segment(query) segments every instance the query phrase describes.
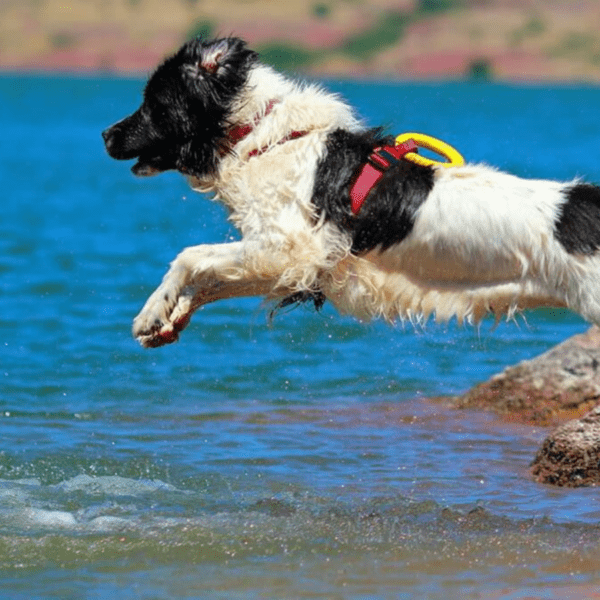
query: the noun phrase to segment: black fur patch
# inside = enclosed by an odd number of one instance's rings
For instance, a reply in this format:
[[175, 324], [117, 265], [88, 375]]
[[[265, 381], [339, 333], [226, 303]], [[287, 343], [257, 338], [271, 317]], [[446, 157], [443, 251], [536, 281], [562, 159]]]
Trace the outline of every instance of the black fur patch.
[[107, 152], [114, 158], [124, 160], [138, 158], [137, 162], [132, 169], [134, 174], [142, 176], [173, 169], [185, 174], [201, 177], [214, 171], [224, 147], [232, 103], [246, 82], [250, 68], [257, 61], [257, 54], [247, 48], [244, 42], [236, 38], [227, 38], [207, 43], [198, 38], [187, 43], [175, 54], [164, 61], [149, 79], [145, 89], [143, 103], [137, 111], [103, 132]]
[[325, 213], [326, 217], [351, 234], [352, 238], [352, 251], [358, 255], [378, 247], [383, 250], [402, 241], [410, 232], [413, 226], [416, 212], [425, 200], [433, 187], [433, 170], [404, 160], [389, 169], [367, 197], [358, 215], [353, 215], [351, 211], [350, 188], [357, 174], [375, 147], [383, 145], [393, 145], [393, 138], [382, 135], [380, 128], [358, 134], [338, 129], [328, 137], [327, 153], [318, 165], [312, 202]]
[[570, 254], [593, 255], [600, 247], [600, 188], [596, 186], [587, 184], [578, 184], [568, 188], [565, 192], [566, 200], [562, 207], [562, 212], [555, 224], [555, 234], [557, 239]]
[[325, 295], [319, 291], [306, 291], [300, 291], [285, 297], [271, 309], [269, 316], [269, 320], [272, 321], [277, 313], [284, 308], [290, 307], [294, 308], [299, 305], [312, 302], [314, 308], [318, 313], [325, 303], [326, 299]]

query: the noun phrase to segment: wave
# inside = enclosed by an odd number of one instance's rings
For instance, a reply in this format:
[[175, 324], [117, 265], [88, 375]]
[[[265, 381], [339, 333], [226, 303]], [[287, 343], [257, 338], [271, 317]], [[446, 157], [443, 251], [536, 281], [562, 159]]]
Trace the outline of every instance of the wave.
[[595, 525], [557, 524], [548, 519], [509, 519], [477, 506], [463, 510], [450, 509], [434, 501], [416, 501], [400, 496], [345, 500], [316, 496], [304, 491], [259, 495], [242, 493], [218, 500], [208, 494], [183, 490], [162, 481], [111, 476], [96, 477], [83, 474], [52, 485], [43, 485], [37, 480], [0, 480], [0, 569], [11, 569], [55, 564], [75, 566], [79, 564], [137, 556], [160, 562], [194, 563], [290, 555], [309, 557], [317, 555], [335, 557], [374, 553], [418, 562], [424, 568], [427, 560], [443, 560], [456, 563], [474, 559], [505, 562], [509, 554], [515, 560], [573, 555], [595, 555], [600, 549], [600, 527]]

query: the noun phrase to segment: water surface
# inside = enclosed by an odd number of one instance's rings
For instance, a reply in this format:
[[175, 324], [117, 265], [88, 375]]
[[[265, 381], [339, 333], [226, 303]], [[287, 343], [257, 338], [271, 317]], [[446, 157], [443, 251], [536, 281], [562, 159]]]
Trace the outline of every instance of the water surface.
[[[300, 308], [268, 322], [267, 309], [258, 298], [222, 302], [200, 310], [178, 344], [148, 352], [130, 338], [130, 322], [178, 252], [187, 245], [238, 239], [220, 207], [190, 191], [176, 174], [141, 180], [104, 154], [100, 131], [138, 106], [143, 81], [90, 78], [0, 77], [0, 182], [4, 194], [0, 223], [0, 596], [8, 598], [600, 598], [600, 500], [596, 489], [563, 490], [532, 483], [527, 468], [547, 430], [504, 423], [486, 414], [454, 410], [426, 398], [459, 393], [517, 361], [535, 356], [588, 326], [569, 311], [537, 310], [515, 323], [469, 327], [430, 325], [422, 329], [360, 324], [327, 308], [320, 315]], [[493, 84], [379, 84], [331, 83], [373, 124], [386, 123], [392, 132], [419, 130], [453, 143], [470, 160], [490, 163], [524, 176], [600, 181], [598, 108], [600, 90], [588, 87], [516, 87]]]

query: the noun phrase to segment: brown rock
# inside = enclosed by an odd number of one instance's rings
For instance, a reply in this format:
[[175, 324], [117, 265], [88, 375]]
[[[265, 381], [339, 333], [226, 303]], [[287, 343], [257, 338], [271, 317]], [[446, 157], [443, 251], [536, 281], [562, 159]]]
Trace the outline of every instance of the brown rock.
[[564, 423], [550, 433], [537, 453], [531, 466], [532, 475], [537, 482], [568, 487], [600, 485], [600, 328], [593, 327], [587, 332], [569, 339], [536, 358], [522, 362], [503, 371], [455, 400], [455, 406], [462, 408], [477, 408], [494, 411], [507, 419], [539, 425]]
[[600, 397], [600, 328], [592, 327], [587, 333], [574, 336], [543, 354], [531, 360], [527, 360], [508, 368], [488, 381], [478, 385], [462, 396], [455, 399], [455, 405], [460, 408], [477, 408], [494, 411], [508, 419], [539, 425], [557, 424], [571, 418], [580, 417], [598, 404]]
[[532, 463], [531, 471], [536, 481], [543, 483], [569, 487], [587, 486], [600, 484], [600, 407], [596, 407], [581, 419], [575, 419], [557, 428], [547, 437]]

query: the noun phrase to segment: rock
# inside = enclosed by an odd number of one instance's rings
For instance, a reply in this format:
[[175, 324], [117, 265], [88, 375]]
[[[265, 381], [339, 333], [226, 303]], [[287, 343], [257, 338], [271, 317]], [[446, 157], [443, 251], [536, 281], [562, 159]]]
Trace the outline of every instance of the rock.
[[592, 327], [587, 333], [574, 336], [540, 356], [508, 368], [488, 381], [478, 385], [464, 395], [454, 399], [455, 406], [462, 408], [477, 408], [494, 411], [507, 419], [538, 425], [562, 424], [550, 433], [537, 453], [531, 465], [531, 473], [537, 482], [567, 487], [600, 485], [600, 328]]
[[486, 382], [478, 385], [464, 395], [454, 399], [455, 406], [462, 408], [476, 408], [494, 411], [508, 419], [543, 426], [561, 423], [569, 419], [580, 417], [598, 404], [600, 399], [600, 328], [592, 327], [588, 332], [572, 337], [536, 358], [524, 361], [503, 371]]
[[600, 484], [600, 406], [595, 408], [582, 418], [572, 420], [554, 430], [544, 441], [531, 466], [531, 472], [537, 482], [567, 487], [574, 487], [594, 485]]

